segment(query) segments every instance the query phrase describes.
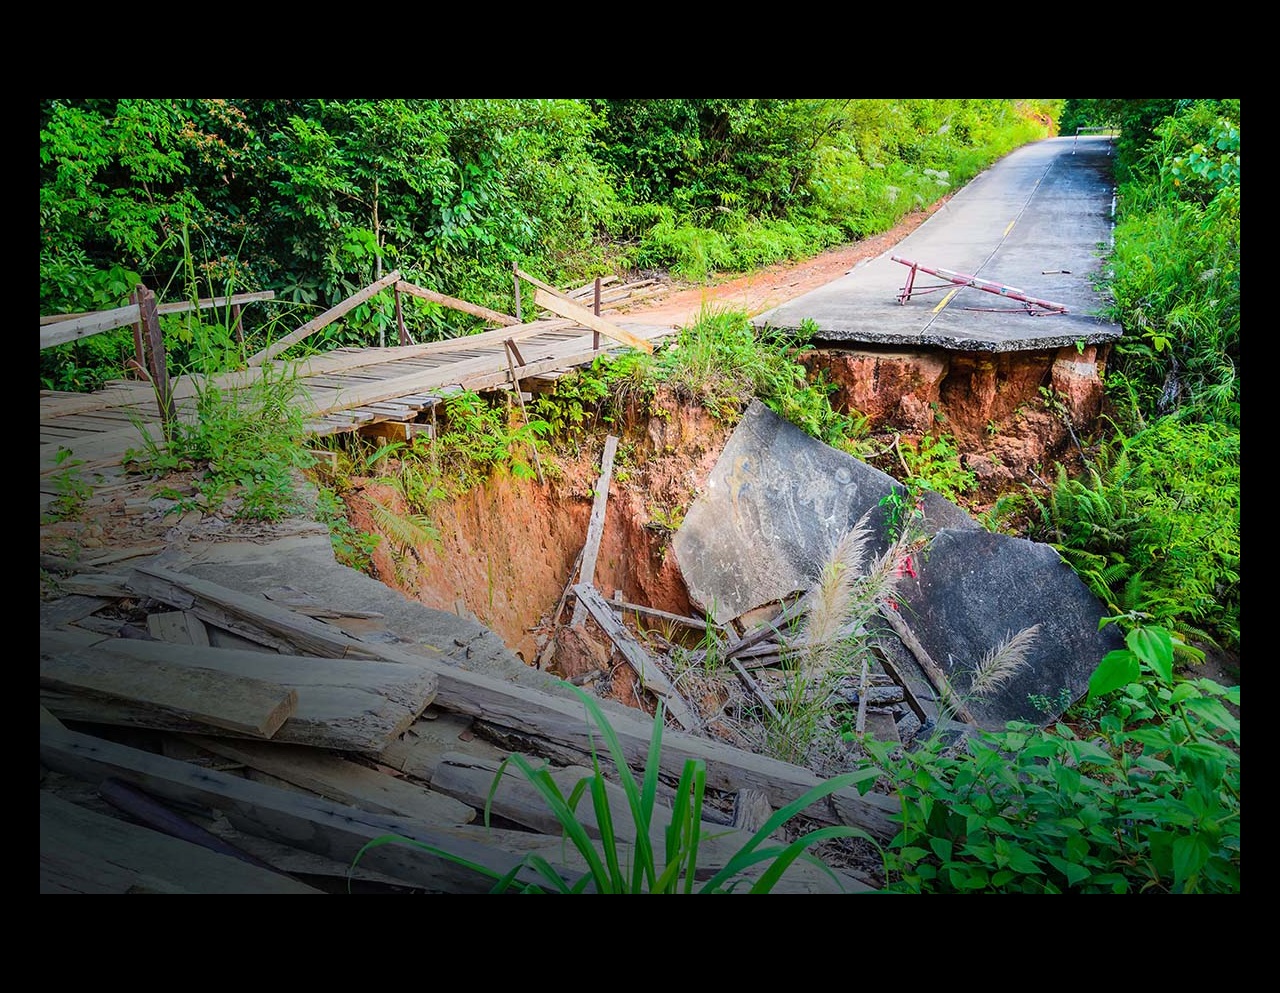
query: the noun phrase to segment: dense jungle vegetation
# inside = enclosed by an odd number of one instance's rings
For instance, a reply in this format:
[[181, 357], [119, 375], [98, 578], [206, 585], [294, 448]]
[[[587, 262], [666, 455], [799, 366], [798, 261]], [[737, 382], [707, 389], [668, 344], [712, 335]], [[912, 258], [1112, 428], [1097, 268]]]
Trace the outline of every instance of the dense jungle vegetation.
[[[1050, 488], [1008, 494], [988, 520], [1031, 520], [1022, 535], [1053, 544], [1112, 610], [1128, 647], [1101, 660], [1088, 694], [1057, 724], [978, 736], [960, 753], [938, 741], [902, 755], [873, 754], [904, 801], [903, 831], [884, 856], [890, 887], [910, 891], [1239, 892], [1239, 690], [1194, 677], [1197, 644], [1239, 650], [1239, 118], [1240, 100], [44, 100], [40, 116], [41, 314], [118, 307], [140, 280], [166, 300], [274, 289], [276, 300], [248, 308], [245, 345], [234, 340], [228, 314], [164, 318], [166, 344], [176, 371], [221, 372], [392, 269], [428, 288], [511, 313], [511, 263], [562, 286], [605, 273], [663, 270], [692, 281], [794, 258], [883, 231], [1026, 142], [1087, 126], [1115, 128], [1118, 224], [1105, 269], [1114, 317], [1127, 331], [1108, 364], [1106, 419], [1083, 442], [1084, 472], [1059, 471]], [[745, 319], [721, 315], [681, 337], [704, 360], [695, 394], [725, 404], [710, 368], [735, 381], [750, 369], [752, 391], [811, 433], [856, 452], [857, 412], [833, 412], [815, 385], [796, 379], [785, 347], [752, 341]], [[119, 376], [133, 342], [127, 331], [103, 334], [41, 352], [41, 387], [82, 391]], [[308, 348], [377, 343], [395, 321], [389, 300], [376, 298], [307, 341]], [[459, 315], [413, 298], [420, 340], [470, 331]], [[635, 359], [582, 381], [601, 391], [635, 388]], [[955, 468], [939, 460], [922, 467], [912, 484], [944, 489]], [[638, 372], [687, 376], [661, 355]], [[485, 456], [496, 466], [518, 448], [504, 443]]]

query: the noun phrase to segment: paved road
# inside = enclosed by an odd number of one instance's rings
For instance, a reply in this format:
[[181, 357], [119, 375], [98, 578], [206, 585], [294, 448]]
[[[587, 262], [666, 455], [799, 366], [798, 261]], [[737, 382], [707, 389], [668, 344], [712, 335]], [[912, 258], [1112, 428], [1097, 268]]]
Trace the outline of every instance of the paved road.
[[[893, 249], [853, 269], [847, 276], [755, 317], [755, 326], [798, 329], [806, 318], [817, 323], [816, 342], [929, 346], [956, 350], [1013, 351], [1115, 341], [1122, 329], [1099, 314], [1109, 300], [1094, 287], [1112, 240], [1114, 196], [1110, 137], [1052, 138], [1019, 148], [965, 186], [941, 209]], [[915, 274], [911, 299], [897, 301], [912, 271], [894, 257], [1007, 288], [1014, 296], [989, 292], [920, 271]], [[1065, 306], [1063, 314], [1019, 301], [1018, 295]]]

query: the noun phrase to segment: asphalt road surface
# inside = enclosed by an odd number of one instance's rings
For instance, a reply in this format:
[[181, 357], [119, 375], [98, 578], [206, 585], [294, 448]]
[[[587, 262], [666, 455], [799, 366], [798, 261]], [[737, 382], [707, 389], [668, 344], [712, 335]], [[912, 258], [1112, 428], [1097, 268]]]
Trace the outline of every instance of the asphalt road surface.
[[893, 249], [856, 267], [843, 277], [753, 318], [759, 328], [798, 329], [807, 318], [817, 324], [815, 343], [873, 343], [984, 351], [1013, 351], [1115, 341], [1122, 329], [1101, 314], [1110, 300], [1096, 285], [1111, 247], [1114, 221], [1113, 148], [1109, 136], [1050, 138], [1017, 149], [958, 191], [948, 203]]

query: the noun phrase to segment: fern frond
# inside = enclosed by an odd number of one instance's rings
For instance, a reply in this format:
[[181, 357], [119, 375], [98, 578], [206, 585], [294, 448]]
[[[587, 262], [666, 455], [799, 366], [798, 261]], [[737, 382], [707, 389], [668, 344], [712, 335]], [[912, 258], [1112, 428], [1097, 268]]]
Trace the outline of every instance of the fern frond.
[[428, 517], [420, 514], [401, 514], [373, 499], [366, 499], [366, 505], [372, 518], [382, 532], [402, 551], [430, 543], [434, 544], [439, 541], [439, 531]]

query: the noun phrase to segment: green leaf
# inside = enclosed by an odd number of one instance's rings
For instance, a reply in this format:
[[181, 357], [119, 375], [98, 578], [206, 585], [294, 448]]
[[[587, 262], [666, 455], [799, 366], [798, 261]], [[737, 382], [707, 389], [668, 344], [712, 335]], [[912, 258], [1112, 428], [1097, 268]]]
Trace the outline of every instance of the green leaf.
[[1198, 834], [1189, 837], [1181, 836], [1174, 839], [1172, 845], [1172, 860], [1175, 888], [1178, 892], [1186, 892], [1187, 883], [1193, 883], [1195, 878], [1208, 861], [1210, 856], [1209, 848], [1202, 836]]
[[1006, 853], [1009, 867], [1017, 872], [1027, 874], [1042, 874], [1043, 872], [1036, 861], [1026, 850], [1019, 846], [1010, 846]]
[[1171, 636], [1166, 629], [1159, 627], [1139, 627], [1129, 632], [1126, 638], [1126, 643], [1132, 652], [1141, 659], [1151, 665], [1166, 684], [1172, 683], [1173, 649]]
[[1090, 677], [1088, 695], [1090, 700], [1108, 693], [1137, 680], [1140, 676], [1140, 668], [1138, 656], [1130, 650], [1117, 649], [1106, 654]]
[[1045, 858], [1052, 866], [1062, 872], [1067, 879], [1069, 885], [1074, 886], [1089, 877], [1090, 873], [1088, 869], [1076, 862], [1072, 862], [1057, 856], [1046, 853]]

